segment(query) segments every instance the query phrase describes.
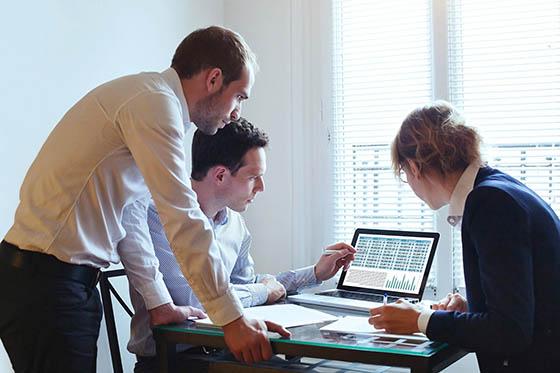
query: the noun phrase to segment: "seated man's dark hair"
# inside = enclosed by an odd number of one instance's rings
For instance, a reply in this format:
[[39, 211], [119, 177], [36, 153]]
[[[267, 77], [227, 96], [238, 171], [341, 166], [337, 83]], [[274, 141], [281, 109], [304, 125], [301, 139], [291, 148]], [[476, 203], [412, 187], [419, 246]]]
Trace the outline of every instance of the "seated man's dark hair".
[[199, 130], [195, 132], [192, 145], [192, 169], [191, 176], [193, 180], [201, 181], [206, 175], [209, 169], [215, 166], [220, 165], [227, 167], [233, 175], [243, 166], [243, 158], [248, 151], [253, 148], [266, 147], [269, 140], [267, 135], [244, 118], [240, 119], [233, 121], [220, 130], [214, 135], [207, 135]]

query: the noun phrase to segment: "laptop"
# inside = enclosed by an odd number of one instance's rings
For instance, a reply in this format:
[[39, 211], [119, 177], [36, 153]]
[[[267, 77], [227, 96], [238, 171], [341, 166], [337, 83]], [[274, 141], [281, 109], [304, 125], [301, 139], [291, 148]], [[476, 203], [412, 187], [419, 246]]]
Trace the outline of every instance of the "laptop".
[[400, 298], [405, 298], [412, 302], [421, 301], [439, 238], [439, 233], [433, 232], [422, 232], [370, 229], [361, 229], [356, 230], [353, 237], [352, 244], [357, 250], [354, 261], [348, 269], [342, 272], [336, 289], [332, 289], [315, 293], [305, 293], [287, 296], [291, 302], [341, 308], [362, 311], [367, 311], [382, 304], [386, 295], [388, 303], [393, 302]]

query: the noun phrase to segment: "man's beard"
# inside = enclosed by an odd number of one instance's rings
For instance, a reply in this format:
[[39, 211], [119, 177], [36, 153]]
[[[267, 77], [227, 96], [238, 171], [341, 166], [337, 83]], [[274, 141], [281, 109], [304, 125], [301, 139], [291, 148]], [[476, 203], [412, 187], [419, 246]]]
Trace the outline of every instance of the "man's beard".
[[206, 97], [197, 103], [194, 108], [194, 112], [190, 120], [193, 121], [199, 130], [208, 135], [214, 135], [222, 124], [222, 119], [219, 112], [219, 102], [223, 89]]

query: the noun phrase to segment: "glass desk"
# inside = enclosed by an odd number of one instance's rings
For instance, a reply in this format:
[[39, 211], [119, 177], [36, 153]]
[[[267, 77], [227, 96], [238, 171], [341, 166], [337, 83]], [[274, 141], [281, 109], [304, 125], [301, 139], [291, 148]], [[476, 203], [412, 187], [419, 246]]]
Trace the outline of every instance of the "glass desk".
[[[439, 372], [464, 356], [467, 352], [443, 343], [385, 336], [381, 335], [337, 333], [320, 331], [319, 328], [329, 323], [316, 324], [290, 328], [292, 334], [291, 338], [281, 338], [272, 336], [279, 334], [271, 333], [270, 341], [272, 345], [273, 353], [286, 355], [288, 357], [305, 357], [356, 362], [379, 365], [410, 368], [412, 373], [429, 372]], [[160, 372], [175, 372], [176, 344], [181, 343], [219, 348], [226, 347], [221, 328], [206, 328], [197, 327], [194, 322], [186, 322], [182, 324], [161, 326], [153, 328], [153, 333], [156, 340], [157, 352], [160, 362]]]

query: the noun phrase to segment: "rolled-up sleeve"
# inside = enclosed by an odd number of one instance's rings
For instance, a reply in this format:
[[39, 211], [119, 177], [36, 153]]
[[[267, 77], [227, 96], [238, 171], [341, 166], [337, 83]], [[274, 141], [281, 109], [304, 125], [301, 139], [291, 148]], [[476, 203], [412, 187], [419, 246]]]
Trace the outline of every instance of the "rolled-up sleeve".
[[241, 316], [243, 307], [229, 283], [229, 277], [223, 265], [218, 244], [215, 239], [212, 228], [200, 208], [186, 172], [184, 144], [185, 129], [183, 124], [180, 103], [176, 97], [166, 92], [148, 92], [134, 97], [121, 108], [115, 121], [118, 126], [127, 145], [146, 182], [159, 213], [165, 232], [182, 271], [196, 295], [203, 305], [212, 321], [218, 325], [225, 325]]
[[294, 270], [292, 270], [280, 273], [275, 276], [278, 282], [282, 283], [285, 288], [287, 292], [291, 292], [296, 291], [303, 288], [320, 284], [321, 282], [317, 280], [314, 269], [314, 265]]
[[264, 284], [260, 283], [252, 283], [248, 284], [234, 284], [233, 286], [236, 292], [236, 293], [244, 307], [251, 307], [264, 304], [268, 298], [268, 289]]

